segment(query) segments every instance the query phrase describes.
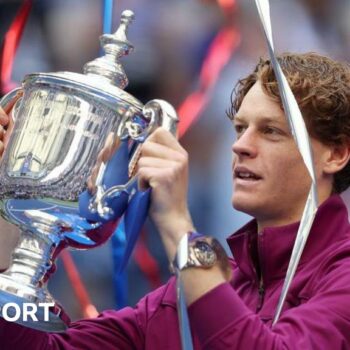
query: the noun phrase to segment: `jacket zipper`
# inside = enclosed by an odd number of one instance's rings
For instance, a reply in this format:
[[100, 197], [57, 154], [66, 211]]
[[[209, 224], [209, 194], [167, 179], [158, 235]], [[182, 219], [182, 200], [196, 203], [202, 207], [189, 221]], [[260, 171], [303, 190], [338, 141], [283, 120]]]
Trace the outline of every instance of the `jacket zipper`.
[[259, 295], [257, 308], [257, 312], [260, 311], [263, 305], [264, 301], [265, 291], [262, 277], [261, 277], [259, 282], [258, 293]]
[[258, 257], [259, 261], [260, 269], [260, 278], [258, 282], [258, 299], [257, 312], [259, 312], [263, 306], [265, 294], [265, 290], [262, 272], [262, 261], [259, 248], [259, 236], [263, 235], [262, 234], [262, 232], [260, 233], [258, 233], [257, 242]]
[[[258, 288], [258, 300], [256, 309], [256, 313], [260, 311], [263, 305], [264, 301], [265, 291], [262, 274], [261, 261], [261, 257], [259, 251], [259, 247], [257, 247], [258, 249], [258, 262], [260, 266], [260, 276], [258, 276], [257, 270], [252, 259], [251, 252], [248, 256], [250, 260], [250, 264], [256, 277], [256, 284]], [[257, 243], [258, 244], [259, 239], [259, 235], [263, 234], [258, 232]], [[251, 251], [251, 247], [249, 243], [249, 251]]]

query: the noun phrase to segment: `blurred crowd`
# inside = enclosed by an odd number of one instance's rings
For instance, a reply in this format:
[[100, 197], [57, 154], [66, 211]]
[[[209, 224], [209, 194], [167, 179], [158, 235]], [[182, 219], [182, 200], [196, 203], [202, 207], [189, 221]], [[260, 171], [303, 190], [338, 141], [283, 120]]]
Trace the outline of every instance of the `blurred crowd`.
[[[178, 107], [190, 92], [197, 88], [200, 68], [212, 39], [223, 26], [234, 26], [242, 38], [239, 47], [233, 52], [230, 61], [220, 76], [212, 93], [210, 101], [200, 119], [182, 139], [182, 144], [190, 154], [190, 187], [189, 200], [194, 222], [199, 232], [217, 236], [221, 241], [248, 220], [246, 216], [231, 209], [231, 170], [232, 156], [231, 145], [234, 140], [233, 129], [225, 116], [225, 111], [229, 108], [231, 92], [237, 80], [250, 72], [260, 56], [268, 55], [254, 0], [146, 0], [114, 0], [113, 29], [118, 26], [121, 11], [128, 8], [135, 12], [136, 18], [129, 31], [129, 40], [135, 45], [135, 51], [122, 60], [130, 82], [127, 90], [144, 103], [153, 98], [163, 98]], [[27, 25], [14, 64], [13, 81], [20, 82], [25, 74], [33, 72], [64, 71], [81, 72], [84, 64], [99, 55], [98, 37], [102, 32], [102, 11], [103, 5], [101, 0], [36, 0]], [[270, 0], [272, 21], [276, 50], [298, 52], [315, 51], [346, 61], [350, 55], [350, 2], [345, 0]], [[74, 252], [74, 257], [93, 302], [99, 310], [113, 308], [115, 304], [112, 283], [113, 266], [109, 244], [103, 247], [84, 252]], [[81, 317], [80, 310], [72, 291], [63, 268], [59, 268], [52, 280], [50, 290], [69, 311], [73, 319]], [[150, 289], [150, 285], [136, 264], [132, 260], [128, 267], [129, 303], [133, 304]], [[163, 282], [169, 277], [165, 255], [159, 240], [150, 223], [147, 223], [147, 239], [149, 250], [159, 263]], [[14, 0], [0, 0], [0, 39], [4, 36], [21, 2]], [[233, 7], [223, 5], [235, 3]]]

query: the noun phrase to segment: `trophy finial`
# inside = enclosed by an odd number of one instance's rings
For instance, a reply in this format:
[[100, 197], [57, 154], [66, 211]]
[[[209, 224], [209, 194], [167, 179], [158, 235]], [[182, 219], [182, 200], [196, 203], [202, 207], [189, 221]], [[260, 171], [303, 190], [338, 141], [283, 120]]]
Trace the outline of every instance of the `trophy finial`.
[[114, 34], [115, 37], [119, 39], [117, 40], [128, 42], [127, 38], [126, 37], [129, 25], [131, 24], [135, 17], [133, 11], [129, 10], [124, 10], [121, 15], [121, 19], [119, 28], [117, 30]]
[[124, 89], [128, 83], [128, 79], [122, 66], [118, 59], [128, 54], [134, 49], [133, 45], [128, 41], [127, 36], [128, 28], [134, 17], [133, 11], [129, 10], [125, 10], [122, 12], [120, 24], [117, 30], [114, 34], [105, 34], [100, 37], [100, 42], [102, 47], [105, 52], [105, 55], [85, 64], [84, 69], [84, 74], [103, 77], [108, 79], [110, 83]]

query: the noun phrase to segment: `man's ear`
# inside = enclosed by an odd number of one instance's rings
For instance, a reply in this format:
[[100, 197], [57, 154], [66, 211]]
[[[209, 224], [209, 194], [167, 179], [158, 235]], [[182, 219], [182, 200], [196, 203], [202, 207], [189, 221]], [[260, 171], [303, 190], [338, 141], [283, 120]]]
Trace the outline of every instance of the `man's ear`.
[[327, 152], [327, 157], [325, 161], [323, 169], [325, 174], [331, 175], [335, 174], [341, 170], [346, 166], [350, 159], [350, 143], [346, 143], [339, 145], [335, 145], [329, 146], [329, 152]]

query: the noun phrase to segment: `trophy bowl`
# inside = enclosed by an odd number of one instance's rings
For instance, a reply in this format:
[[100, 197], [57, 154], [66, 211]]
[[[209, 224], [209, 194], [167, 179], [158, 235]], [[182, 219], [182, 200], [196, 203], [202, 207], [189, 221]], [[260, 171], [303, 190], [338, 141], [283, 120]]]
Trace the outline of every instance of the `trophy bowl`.
[[61, 250], [67, 247], [89, 249], [102, 244], [111, 236], [137, 188], [135, 169], [141, 143], [160, 125], [175, 133], [178, 119], [175, 110], [164, 101], [153, 100], [145, 105], [123, 90], [129, 81], [118, 59], [133, 49], [126, 37], [128, 26], [133, 18], [133, 13], [127, 10], [122, 13], [120, 26], [113, 35], [104, 34], [100, 39], [105, 55], [84, 65], [84, 74], [65, 72], [29, 74], [24, 78], [22, 86], [2, 98], [0, 104], [5, 109], [16, 101], [11, 113], [15, 123], [0, 164], [0, 212], [3, 218], [21, 229], [20, 241], [14, 251], [10, 268], [0, 275], [0, 308], [10, 302], [23, 306], [28, 303], [34, 303], [39, 306], [46, 303], [51, 304], [46, 315], [44, 310], [36, 313], [37, 321], [19, 319], [15, 321], [31, 328], [54, 332], [63, 331], [69, 323], [69, 318], [47, 290], [47, 281], [55, 266], [54, 261]]

